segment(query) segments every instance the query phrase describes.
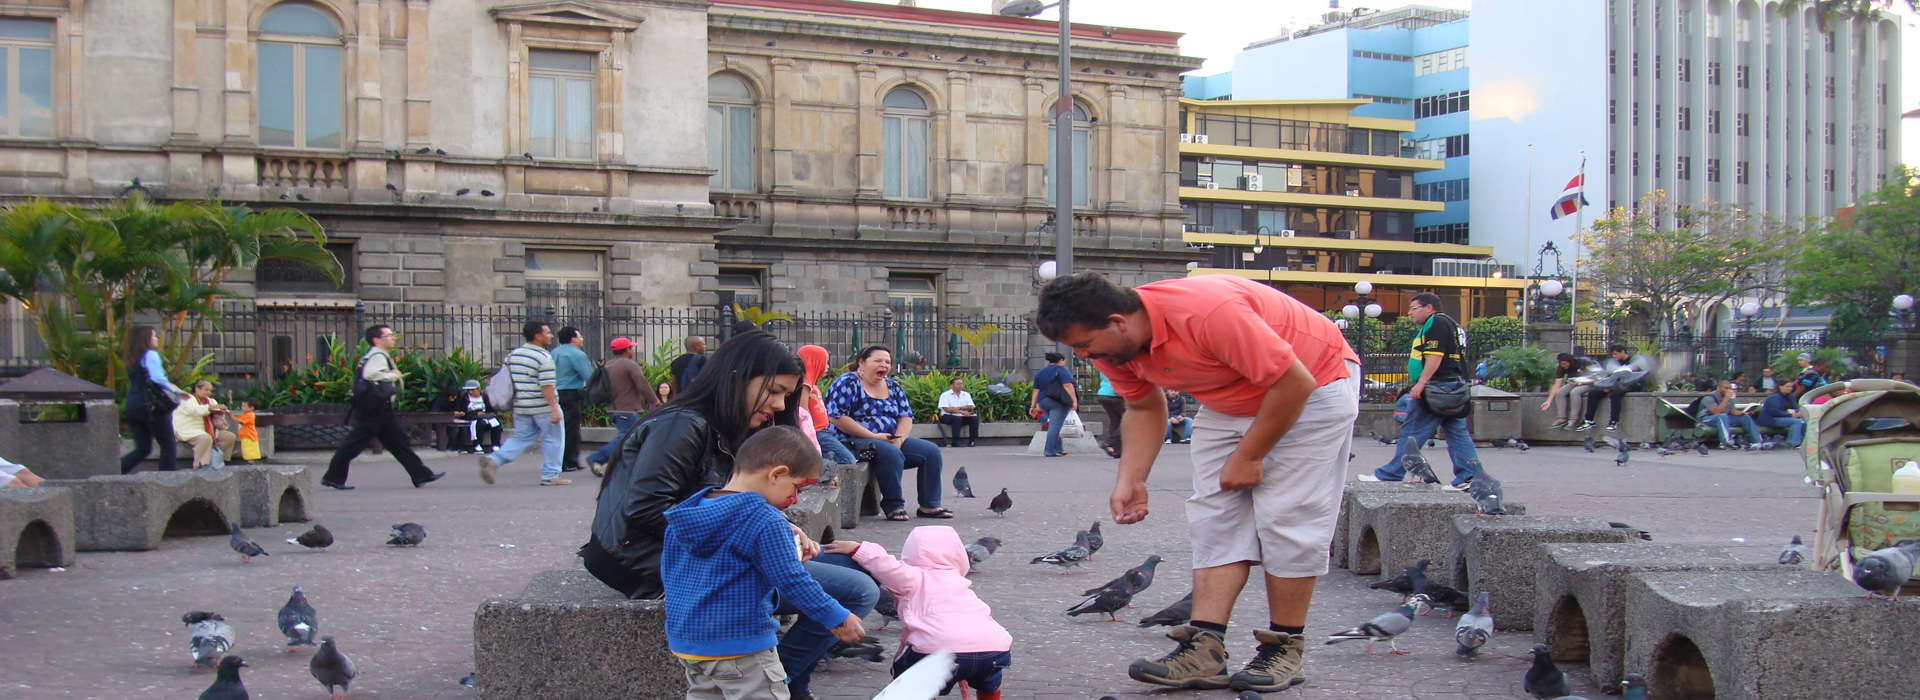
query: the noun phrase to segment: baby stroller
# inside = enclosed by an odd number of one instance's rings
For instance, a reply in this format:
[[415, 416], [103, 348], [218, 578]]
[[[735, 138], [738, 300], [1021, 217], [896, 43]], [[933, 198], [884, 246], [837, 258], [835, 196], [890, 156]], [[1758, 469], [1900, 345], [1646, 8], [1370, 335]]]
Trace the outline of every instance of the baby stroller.
[[[1920, 538], [1920, 494], [1892, 494], [1893, 473], [1911, 462], [1920, 462], [1920, 386], [1881, 378], [1829, 384], [1809, 391], [1799, 401], [1808, 425], [1803, 447], [1809, 480], [1824, 493], [1812, 555], [1806, 566], [1816, 570], [1837, 570], [1850, 578], [1856, 560], [1903, 539]], [[1816, 406], [1814, 399], [1831, 395], [1830, 400]]]

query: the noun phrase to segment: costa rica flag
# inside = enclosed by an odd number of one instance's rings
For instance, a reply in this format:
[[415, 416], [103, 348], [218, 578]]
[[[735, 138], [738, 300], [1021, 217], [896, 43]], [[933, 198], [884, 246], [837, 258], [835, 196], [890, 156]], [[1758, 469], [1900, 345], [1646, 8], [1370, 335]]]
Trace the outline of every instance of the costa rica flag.
[[1588, 203], [1584, 196], [1584, 173], [1580, 173], [1570, 180], [1560, 197], [1550, 207], [1550, 218], [1556, 220], [1564, 216], [1570, 216]]

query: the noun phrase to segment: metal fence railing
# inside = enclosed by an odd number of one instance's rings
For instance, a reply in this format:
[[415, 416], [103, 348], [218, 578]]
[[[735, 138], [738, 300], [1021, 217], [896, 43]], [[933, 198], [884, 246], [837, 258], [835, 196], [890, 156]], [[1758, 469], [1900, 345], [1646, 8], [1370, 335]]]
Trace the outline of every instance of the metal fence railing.
[[[1842, 369], [1848, 376], [1885, 377], [1888, 339], [1878, 336], [1860, 336], [1833, 334], [1822, 332], [1803, 332], [1789, 335], [1690, 335], [1682, 334], [1655, 336], [1626, 334], [1574, 333], [1573, 344], [1588, 356], [1601, 360], [1611, 344], [1618, 342], [1636, 349], [1659, 347], [1663, 366], [1659, 374], [1670, 377], [1691, 373], [1702, 378], [1726, 379], [1746, 367], [1771, 365], [1773, 359], [1784, 353], [1810, 352], [1824, 348], [1839, 348], [1844, 356]], [[1743, 343], [1749, 343], [1761, 356], [1753, 358], [1742, 358]]]

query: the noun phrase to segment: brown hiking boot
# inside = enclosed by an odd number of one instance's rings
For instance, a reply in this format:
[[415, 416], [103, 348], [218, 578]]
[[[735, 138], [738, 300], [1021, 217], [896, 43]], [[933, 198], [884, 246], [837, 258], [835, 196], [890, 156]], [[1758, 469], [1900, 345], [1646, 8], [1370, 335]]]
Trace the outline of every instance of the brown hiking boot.
[[1221, 636], [1189, 625], [1175, 627], [1167, 636], [1179, 643], [1175, 650], [1155, 660], [1139, 659], [1131, 663], [1128, 673], [1131, 678], [1141, 682], [1180, 688], [1220, 689], [1228, 687], [1230, 679], [1226, 669], [1227, 654]]
[[1254, 658], [1239, 672], [1232, 675], [1230, 681], [1231, 688], [1236, 691], [1276, 692], [1305, 682], [1303, 655], [1306, 642], [1303, 635], [1292, 635], [1266, 630], [1255, 630], [1254, 635], [1259, 644]]

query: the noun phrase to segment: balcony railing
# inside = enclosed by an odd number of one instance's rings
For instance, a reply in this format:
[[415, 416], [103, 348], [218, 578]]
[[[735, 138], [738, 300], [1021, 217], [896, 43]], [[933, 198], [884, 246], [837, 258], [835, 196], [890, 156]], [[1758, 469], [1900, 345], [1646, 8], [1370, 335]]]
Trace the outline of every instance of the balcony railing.
[[899, 230], [910, 230], [931, 231], [939, 229], [938, 216], [938, 210], [929, 207], [887, 206], [888, 228]]
[[305, 187], [325, 189], [344, 188], [348, 186], [348, 161], [344, 159], [286, 156], [263, 156], [256, 157], [259, 184], [263, 187]]
[[710, 199], [715, 211], [715, 215], [720, 217], [745, 219], [745, 223], [752, 224], [761, 223], [760, 210], [760, 203], [752, 200], [719, 198]]

